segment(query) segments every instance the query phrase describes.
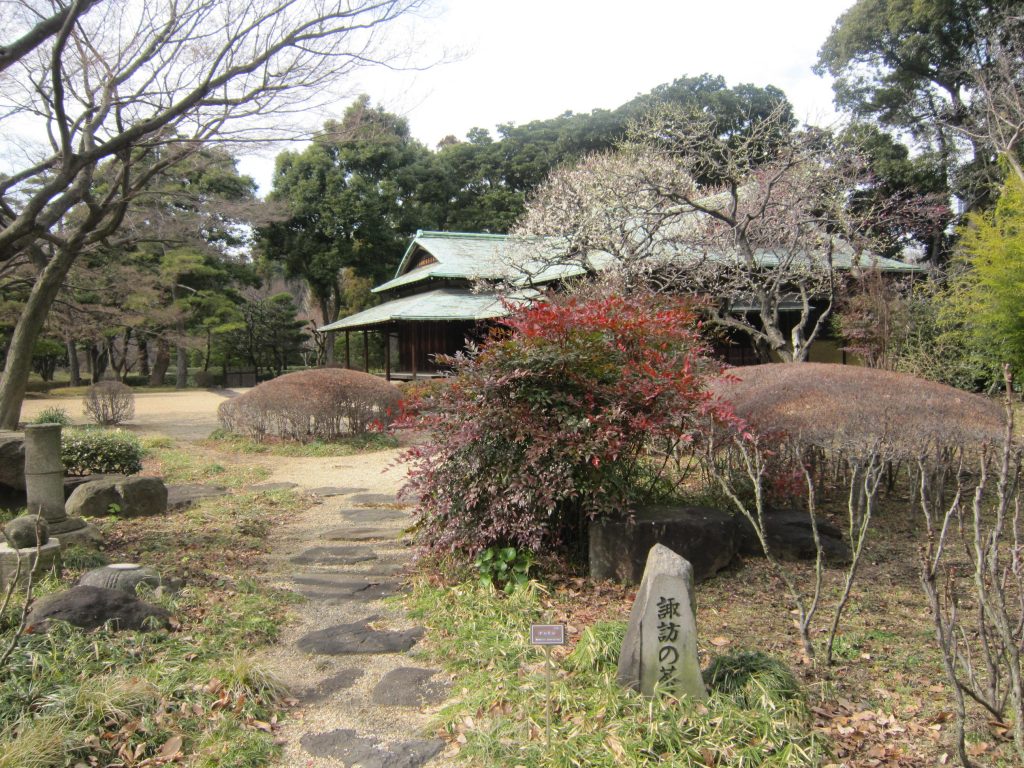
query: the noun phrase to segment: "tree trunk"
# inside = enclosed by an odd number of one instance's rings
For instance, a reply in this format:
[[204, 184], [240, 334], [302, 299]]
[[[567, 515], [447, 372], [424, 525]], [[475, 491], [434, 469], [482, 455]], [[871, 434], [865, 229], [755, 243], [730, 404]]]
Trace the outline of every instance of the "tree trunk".
[[8, 350], [2, 379], [0, 383], [0, 429], [12, 430], [17, 428], [31, 366], [33, 348], [45, 321], [53, 301], [59, 291], [77, 253], [61, 250], [46, 266], [38, 276], [15, 326]]
[[75, 339], [69, 339], [66, 344], [67, 348], [69, 371], [69, 385], [73, 387], [81, 386], [81, 377], [79, 365], [77, 345]]
[[187, 387], [188, 373], [188, 352], [186, 348], [179, 344], [176, 348], [176, 376], [175, 387], [178, 389], [183, 389]]
[[139, 335], [136, 340], [139, 357], [139, 371], [141, 376], [148, 378], [150, 375], [150, 369], [148, 343], [147, 339], [143, 336]]
[[324, 348], [324, 364], [328, 367], [333, 366], [335, 362], [335, 343], [336, 333], [333, 331], [329, 331], [325, 333]]
[[94, 343], [89, 344], [89, 352], [91, 359], [91, 383], [95, 384], [101, 381], [103, 374], [106, 369], [108, 361], [103, 349]]
[[165, 376], [170, 364], [170, 357], [169, 346], [166, 340], [158, 336], [156, 344], [156, 353], [154, 362], [150, 377], [150, 386], [158, 387], [164, 385]]

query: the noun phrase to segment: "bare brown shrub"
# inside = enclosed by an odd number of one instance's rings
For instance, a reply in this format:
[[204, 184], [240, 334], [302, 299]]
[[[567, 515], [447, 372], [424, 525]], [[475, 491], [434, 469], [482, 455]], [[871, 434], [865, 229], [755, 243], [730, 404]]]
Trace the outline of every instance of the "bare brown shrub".
[[120, 424], [131, 419], [134, 415], [135, 408], [134, 395], [130, 387], [118, 381], [102, 381], [89, 387], [83, 401], [84, 412], [98, 424], [106, 426]]
[[891, 453], [915, 458], [926, 445], [960, 446], [999, 441], [1005, 427], [1005, 413], [998, 402], [903, 373], [837, 364], [807, 363], [799, 365], [769, 364], [730, 369], [731, 379], [715, 384], [716, 394], [731, 403], [737, 415], [760, 433], [784, 433], [804, 443], [826, 449], [868, 449], [883, 440]]
[[269, 436], [302, 442], [335, 440], [347, 434], [360, 434], [386, 427], [399, 413], [400, 391], [393, 385], [373, 375], [345, 369], [327, 368], [290, 373], [261, 384], [245, 394], [221, 404], [218, 414], [221, 425], [225, 430], [261, 440]]
[[[805, 654], [813, 659], [812, 624], [824, 597], [823, 561], [815, 517], [821, 494], [841, 489], [847, 501], [847, 531], [852, 557], [826, 633], [825, 661], [831, 664], [834, 642], [854, 583], [880, 493], [905, 469], [912, 487], [926, 495], [943, 490], [922, 482], [959, 450], [981, 451], [984, 445], [998, 442], [1007, 422], [999, 403], [943, 385], [895, 372], [849, 366], [805, 363], [800, 365], [770, 364], [732, 369], [726, 379], [714, 384], [716, 395], [730, 404], [742, 423], [740, 431], [712, 431], [702, 447], [703, 467], [733, 506], [752, 525], [773, 568], [786, 587], [798, 617], [797, 622]], [[807, 511], [818, 550], [814, 583], [806, 592], [792, 573], [772, 555], [765, 533], [765, 519], [773, 503], [772, 494], [781, 479], [789, 491], [789, 502]]]

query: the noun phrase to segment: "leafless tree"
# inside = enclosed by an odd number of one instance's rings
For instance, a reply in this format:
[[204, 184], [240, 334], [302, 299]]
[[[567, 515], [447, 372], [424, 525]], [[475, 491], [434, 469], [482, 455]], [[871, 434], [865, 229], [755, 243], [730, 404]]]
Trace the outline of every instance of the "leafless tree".
[[936, 637], [954, 698], [958, 752], [963, 766], [972, 765], [964, 743], [969, 700], [975, 702], [997, 723], [1006, 723], [1019, 759], [1024, 762], [1024, 555], [1024, 524], [1020, 482], [1024, 451], [1015, 432], [1012, 383], [1008, 367], [1004, 367], [1006, 427], [1001, 441], [994, 441], [971, 453], [963, 450], [923, 452], [917, 461], [918, 497], [928, 535], [921, 553], [921, 579], [932, 615]]
[[987, 43], [986, 54], [987, 66], [966, 73], [973, 86], [972, 98], [976, 103], [979, 120], [959, 127], [971, 139], [991, 146], [1004, 157], [1014, 173], [1024, 180], [1024, 165], [1021, 160], [1021, 153], [1024, 148], [1024, 13], [1007, 13], [992, 21], [990, 32], [985, 36]]
[[752, 122], [746, 132], [723, 135], [712, 116], [666, 105], [635, 125], [616, 153], [589, 156], [575, 166], [556, 170], [531, 201], [509, 253], [509, 260], [521, 268], [523, 282], [545, 278], [572, 265], [585, 272], [605, 272], [625, 290], [639, 282], [665, 289], [690, 291], [706, 296], [714, 323], [749, 336], [764, 362], [774, 353], [787, 362], [805, 361], [809, 347], [827, 325], [835, 292], [835, 262], [870, 264], [868, 212], [851, 213], [848, 194], [865, 175], [866, 166], [855, 153], [840, 151], [822, 131], [794, 131], [783, 108]]
[[293, 137], [302, 112], [338, 98], [338, 85], [356, 69], [373, 64], [405, 64], [401, 51], [387, 50], [385, 35], [399, 18], [418, 10], [430, 0], [134, 0], [100, 3], [77, 0], [18, 0], [5, 3], [14, 42], [4, 45], [0, 62], [0, 133], [7, 137], [8, 155], [22, 136], [23, 161], [0, 180], [0, 268], [28, 253], [39, 273], [12, 337], [0, 389], [0, 428], [15, 427], [23, 398], [33, 344], [68, 270], [82, 252], [118, 231], [130, 203], [156, 176], [213, 141], [243, 142]]

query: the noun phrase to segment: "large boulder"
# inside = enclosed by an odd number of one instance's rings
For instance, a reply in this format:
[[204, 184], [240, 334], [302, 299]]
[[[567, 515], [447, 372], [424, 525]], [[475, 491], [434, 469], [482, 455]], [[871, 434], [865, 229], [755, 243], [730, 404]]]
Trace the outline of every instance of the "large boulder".
[[[817, 553], [809, 512], [795, 510], [767, 510], [764, 516], [765, 535], [770, 553], [775, 559], [784, 561], [815, 560]], [[824, 560], [833, 564], [843, 564], [850, 562], [851, 552], [839, 528], [824, 518], [815, 517]], [[739, 521], [739, 551], [742, 555], [764, 557], [764, 551], [752, 525], [744, 516]]]
[[656, 544], [662, 544], [692, 563], [695, 581], [699, 582], [712, 576], [731, 562], [738, 552], [738, 525], [733, 516], [722, 511], [700, 507], [662, 507], [641, 508], [628, 518], [596, 520], [590, 526], [589, 549], [590, 573], [593, 578], [614, 580], [629, 583], [639, 583], [642, 578], [649, 551]]
[[79, 485], [67, 500], [65, 508], [69, 516], [92, 517], [116, 514], [123, 517], [147, 516], [166, 513], [168, 508], [168, 490], [161, 479], [152, 477], [116, 477], [96, 480]]
[[116, 486], [120, 492], [124, 501], [121, 515], [126, 516], [147, 516], [167, 513], [168, 504], [168, 491], [166, 486], [160, 478], [152, 477], [131, 477], [121, 482]]
[[53, 594], [39, 600], [33, 607], [27, 619], [27, 627], [34, 632], [45, 632], [52, 621], [64, 621], [74, 626], [86, 629], [94, 629], [110, 622], [115, 630], [145, 630], [168, 627], [170, 614], [161, 607], [149, 604], [123, 591], [91, 586], [76, 586], [65, 591]]
[[15, 489], [22, 490], [26, 489], [24, 474], [24, 433], [8, 431], [0, 431], [0, 484]]

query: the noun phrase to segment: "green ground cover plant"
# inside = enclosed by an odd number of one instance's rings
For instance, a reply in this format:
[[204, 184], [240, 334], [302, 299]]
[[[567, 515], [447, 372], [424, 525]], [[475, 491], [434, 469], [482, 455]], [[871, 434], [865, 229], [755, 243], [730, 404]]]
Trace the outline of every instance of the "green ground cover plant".
[[293, 457], [319, 457], [344, 456], [375, 451], [392, 449], [398, 446], [399, 442], [393, 435], [376, 432], [342, 436], [328, 442], [318, 440], [307, 443], [298, 443], [290, 441], [258, 441], [253, 438], [232, 433], [218, 428], [204, 443], [211, 447], [242, 454], [263, 454]]
[[424, 652], [456, 673], [454, 701], [438, 715], [438, 726], [461, 745], [460, 758], [471, 764], [493, 766], [679, 766], [702, 765], [737, 766], [815, 766], [827, 761], [827, 740], [812, 727], [811, 711], [795, 679], [782, 663], [759, 653], [727, 654], [713, 663], [709, 679], [712, 694], [706, 703], [683, 702], [665, 694], [648, 699], [615, 684], [615, 669], [624, 631], [624, 621], [600, 621], [583, 630], [570, 654], [557, 656], [552, 685], [553, 708], [550, 746], [546, 737], [546, 677], [543, 651], [528, 644], [529, 625], [549, 617], [545, 592], [534, 583], [506, 594], [468, 582], [445, 589], [420, 583], [408, 599], [412, 615], [426, 622], [431, 638]]
[[103, 474], [107, 473], [129, 475], [136, 474], [142, 470], [143, 446], [138, 437], [131, 433], [119, 429], [113, 430], [98, 428], [73, 428], [63, 430], [61, 436], [61, 458], [68, 475]]

